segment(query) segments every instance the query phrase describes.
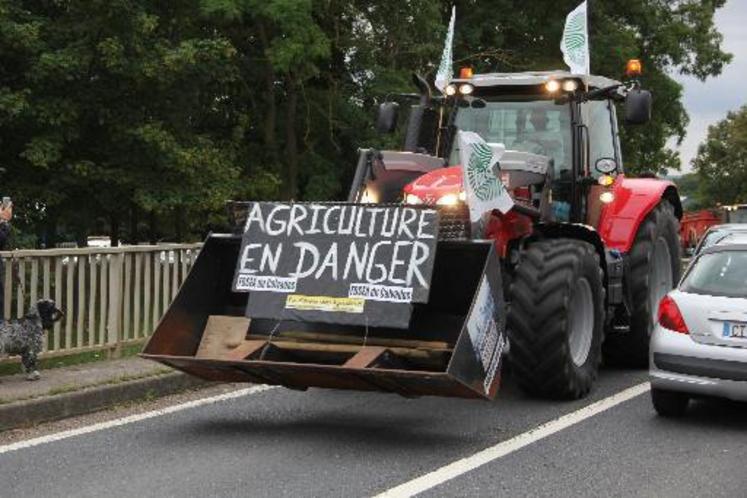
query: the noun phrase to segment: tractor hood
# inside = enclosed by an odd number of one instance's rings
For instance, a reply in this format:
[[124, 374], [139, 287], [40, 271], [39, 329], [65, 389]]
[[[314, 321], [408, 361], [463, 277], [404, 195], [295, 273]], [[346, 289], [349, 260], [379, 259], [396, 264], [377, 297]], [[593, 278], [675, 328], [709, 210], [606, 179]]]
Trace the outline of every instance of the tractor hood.
[[404, 187], [404, 191], [406, 195], [412, 195], [417, 196], [424, 204], [434, 204], [442, 197], [449, 194], [457, 195], [463, 191], [463, 182], [462, 167], [458, 165], [439, 169], [426, 173]]

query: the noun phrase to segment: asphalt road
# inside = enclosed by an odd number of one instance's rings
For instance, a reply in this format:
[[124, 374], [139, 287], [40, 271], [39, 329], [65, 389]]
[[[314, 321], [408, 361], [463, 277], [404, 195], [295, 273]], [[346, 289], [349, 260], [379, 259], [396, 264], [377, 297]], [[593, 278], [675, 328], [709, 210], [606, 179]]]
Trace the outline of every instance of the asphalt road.
[[[0, 496], [152, 497], [179, 496], [371, 496], [383, 492], [587, 406], [646, 381], [646, 372], [604, 370], [593, 394], [585, 400], [570, 403], [539, 401], [526, 398], [508, 382], [496, 402], [427, 398], [408, 400], [394, 395], [317, 390], [301, 393], [279, 388], [9, 452], [0, 451]], [[423, 492], [423, 496], [747, 496], [747, 409], [744, 405], [700, 401], [685, 420], [673, 421], [656, 417], [646, 392]]]

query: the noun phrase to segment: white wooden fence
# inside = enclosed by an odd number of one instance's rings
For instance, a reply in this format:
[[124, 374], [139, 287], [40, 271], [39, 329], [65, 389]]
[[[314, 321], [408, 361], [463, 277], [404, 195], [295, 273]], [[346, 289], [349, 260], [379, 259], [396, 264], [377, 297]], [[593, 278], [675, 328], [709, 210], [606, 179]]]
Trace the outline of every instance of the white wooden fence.
[[42, 298], [54, 299], [65, 315], [49, 335], [45, 350], [47, 355], [65, 354], [95, 349], [108, 349], [116, 352], [124, 344], [146, 337], [152, 332], [193, 265], [201, 244], [171, 244], [151, 246], [129, 246], [114, 248], [98, 248], [0, 251], [5, 266], [4, 285], [5, 302], [0, 314], [6, 319], [19, 317], [25, 314], [31, 304]]

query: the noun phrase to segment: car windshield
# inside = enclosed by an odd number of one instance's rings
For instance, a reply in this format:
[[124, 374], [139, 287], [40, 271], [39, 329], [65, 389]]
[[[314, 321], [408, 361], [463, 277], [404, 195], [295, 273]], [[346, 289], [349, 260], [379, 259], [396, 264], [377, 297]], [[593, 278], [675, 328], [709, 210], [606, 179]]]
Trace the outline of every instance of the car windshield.
[[726, 251], [704, 254], [697, 259], [680, 286], [680, 290], [691, 293], [718, 296], [738, 297], [743, 298], [747, 297], [747, 251], [737, 250]]
[[[489, 100], [477, 99], [470, 100], [470, 106], [458, 108], [455, 125], [460, 130], [477, 132], [487, 143], [503, 143], [507, 149], [544, 155], [554, 159], [555, 177], [560, 178], [562, 172], [570, 173], [572, 145], [571, 141], [570, 108], [568, 104], [559, 104], [549, 100], [517, 100], [517, 96], [512, 96], [510, 101], [504, 101], [494, 97]], [[452, 165], [459, 164], [459, 145], [455, 139], [449, 160]]]
[[704, 238], [700, 249], [701, 251], [713, 245], [735, 243], [744, 243], [747, 236], [747, 230], [734, 230], [722, 229], [720, 230], [715, 230], [707, 233]]

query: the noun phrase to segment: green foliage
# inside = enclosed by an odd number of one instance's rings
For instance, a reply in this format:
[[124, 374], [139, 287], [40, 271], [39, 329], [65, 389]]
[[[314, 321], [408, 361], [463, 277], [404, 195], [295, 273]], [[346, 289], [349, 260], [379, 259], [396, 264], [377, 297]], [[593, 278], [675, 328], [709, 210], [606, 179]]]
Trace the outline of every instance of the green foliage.
[[[390, 93], [412, 92], [411, 74], [415, 71], [434, 77], [453, 1], [411, 0], [176, 0], [68, 0], [62, 1], [0, 0], [0, 168], [0, 194], [14, 196], [17, 228], [50, 244], [61, 239], [84, 240], [86, 235], [104, 231], [128, 241], [197, 239], [223, 222], [223, 202], [228, 199], [340, 199], [353, 175], [358, 147], [383, 146], [388, 139], [375, 136], [371, 124], [374, 106]], [[721, 37], [713, 25], [713, 14], [725, 1], [594, 0], [591, 5], [592, 72], [619, 79], [629, 57], [644, 59], [644, 85], [655, 92], [653, 124], [622, 132], [627, 171], [659, 171], [676, 166], [677, 156], [664, 145], [671, 136], [682, 138], [688, 119], [681, 103], [681, 87], [669, 76], [677, 71], [703, 78], [719, 73], [730, 57], [720, 50]], [[579, 0], [494, 1], [456, 0], [455, 66], [469, 62], [479, 71], [514, 71], [563, 67], [559, 45], [566, 13], [575, 7]]]
[[747, 105], [734, 112], [730, 112], [725, 119], [714, 125], [709, 127], [707, 138], [699, 147], [697, 155], [693, 162], [700, 184], [699, 192], [709, 205], [747, 203]]

